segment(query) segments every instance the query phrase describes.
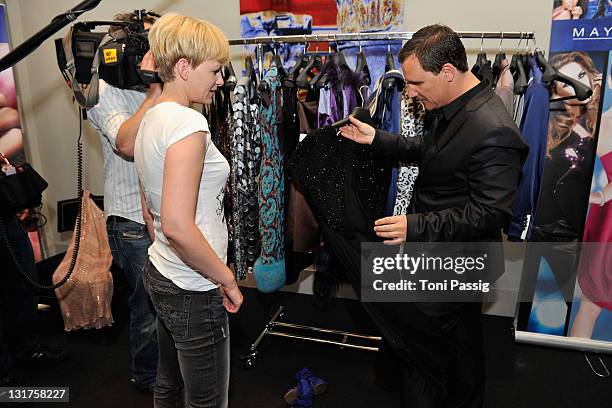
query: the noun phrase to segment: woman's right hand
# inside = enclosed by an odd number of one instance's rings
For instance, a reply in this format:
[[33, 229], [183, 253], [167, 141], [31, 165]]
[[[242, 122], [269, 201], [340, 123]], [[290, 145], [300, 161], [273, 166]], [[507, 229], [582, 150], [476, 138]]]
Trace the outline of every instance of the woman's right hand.
[[243, 296], [235, 279], [231, 284], [227, 285], [220, 285], [220, 291], [223, 298], [223, 304], [228, 313], [237, 313], [240, 307], [243, 302]]
[[571, 11], [572, 19], [579, 19], [583, 13], [583, 11], [581, 6], [575, 6]]

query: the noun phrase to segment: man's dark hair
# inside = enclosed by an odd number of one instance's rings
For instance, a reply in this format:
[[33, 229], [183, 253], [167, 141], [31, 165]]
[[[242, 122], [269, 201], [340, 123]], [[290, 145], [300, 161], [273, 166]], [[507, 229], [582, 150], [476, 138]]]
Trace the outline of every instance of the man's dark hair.
[[[139, 21], [138, 14], [135, 12], [131, 12], [127, 13], [123, 13], [114, 15], [114, 21], [123, 22], [134, 22]], [[144, 16], [143, 21], [144, 23], [153, 24], [157, 19], [157, 17], [148, 14]], [[110, 26], [109, 31], [111, 34], [121, 29], [121, 27], [115, 26]]]
[[467, 57], [465, 49], [458, 35], [449, 27], [441, 25], [431, 25], [422, 28], [415, 33], [412, 38], [405, 43], [398, 55], [399, 62], [403, 63], [409, 56], [414, 55], [419, 61], [424, 70], [435, 74], [439, 74], [444, 64], [449, 63], [456, 67], [459, 71], [464, 72], [468, 71]]

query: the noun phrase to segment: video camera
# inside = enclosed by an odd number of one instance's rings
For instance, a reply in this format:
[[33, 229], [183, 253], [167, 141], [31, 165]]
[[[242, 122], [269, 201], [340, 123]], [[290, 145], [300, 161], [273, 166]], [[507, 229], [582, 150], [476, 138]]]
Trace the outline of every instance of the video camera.
[[[73, 25], [65, 36], [55, 40], [57, 58], [59, 67], [65, 79], [74, 92], [76, 100], [82, 107], [87, 108], [94, 106], [98, 100], [98, 79], [102, 79], [110, 85], [123, 89], [138, 89], [155, 82], [161, 82], [156, 72], [140, 70], [138, 66], [149, 49], [148, 34], [144, 27], [145, 17], [150, 16], [161, 17], [157, 14], [146, 10], [136, 10], [137, 19], [128, 22], [116, 21], [99, 21], [83, 22]], [[96, 32], [92, 30], [100, 26], [109, 26], [117, 28], [108, 32]]]

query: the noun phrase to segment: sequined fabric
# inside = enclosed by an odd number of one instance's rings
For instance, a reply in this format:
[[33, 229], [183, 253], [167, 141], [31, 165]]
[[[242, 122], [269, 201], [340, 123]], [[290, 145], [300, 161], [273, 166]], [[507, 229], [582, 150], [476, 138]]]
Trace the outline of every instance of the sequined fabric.
[[[110, 270], [112, 259], [105, 222], [104, 214], [96, 205], [90, 197], [90, 192], [84, 190], [82, 200], [82, 220], [80, 246], [72, 274], [66, 283], [55, 290], [64, 322], [65, 331], [80, 329], [100, 329], [113, 323], [111, 304], [113, 293], [113, 279]], [[75, 230], [66, 254], [53, 275], [53, 283], [56, 284], [65, 277], [70, 268], [76, 235]]]
[[[212, 104], [205, 106], [203, 113], [208, 122], [211, 135], [211, 140], [228, 162], [232, 164], [232, 131], [231, 133], [232, 112], [231, 91], [225, 88], [221, 88], [215, 93]], [[224, 211], [225, 220], [228, 228], [228, 238], [230, 243], [234, 241], [234, 234], [235, 236], [233, 217], [233, 201], [232, 196], [233, 186], [229, 182], [225, 189], [219, 197], [223, 196], [222, 206]], [[227, 260], [228, 264], [234, 262], [234, 252], [231, 244], [228, 249]], [[221, 205], [218, 210], [221, 211]]]
[[350, 171], [354, 181], [354, 185], [361, 204], [371, 223], [384, 214], [387, 191], [390, 179], [390, 164], [386, 161], [372, 158], [368, 147], [356, 144], [337, 135], [333, 128], [326, 127], [310, 133], [298, 146], [290, 161], [290, 168], [294, 177], [302, 183], [309, 201], [315, 214], [326, 222], [329, 227], [346, 236], [353, 236], [351, 223], [347, 222], [347, 211], [345, 197], [345, 186]]
[[260, 114], [262, 157], [259, 178], [259, 228], [261, 236], [261, 261], [264, 265], [271, 264], [284, 259], [284, 226], [285, 220], [284, 187], [284, 166], [279, 133], [279, 124], [282, 116], [281, 105], [282, 94], [280, 81], [277, 75], [277, 68], [271, 67], [263, 79], [269, 86], [269, 90], [260, 92]]
[[232, 162], [230, 180], [232, 191], [233, 210], [232, 214], [234, 227], [233, 243], [234, 249], [234, 265], [237, 279], [244, 279], [247, 273], [254, 263], [260, 251], [260, 239], [258, 223], [259, 216], [258, 195], [258, 178], [261, 155], [261, 132], [259, 122], [259, 109], [256, 101], [249, 99], [247, 90], [248, 84], [248, 78], [242, 78], [238, 83], [234, 90], [232, 97], [233, 111], [231, 127], [231, 132], [233, 136], [232, 145]]

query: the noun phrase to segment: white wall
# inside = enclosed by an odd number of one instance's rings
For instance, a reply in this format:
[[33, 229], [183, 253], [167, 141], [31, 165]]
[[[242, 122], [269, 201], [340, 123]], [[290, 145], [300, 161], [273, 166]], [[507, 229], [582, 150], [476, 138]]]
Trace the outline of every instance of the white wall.
[[[50, 221], [45, 231], [48, 256], [65, 250], [70, 235], [56, 233], [56, 201], [74, 197], [76, 193], [76, 138], [78, 130], [76, 107], [71, 101], [71, 95], [58, 71], [53, 40], [48, 40], [35, 52], [16, 66], [17, 83], [21, 98], [23, 122], [27, 131], [28, 152], [34, 165], [49, 182], [50, 186], [45, 195], [45, 213]], [[512, 2], [484, 0], [466, 0], [462, 1], [446, 0], [405, 0], [404, 30], [414, 31], [423, 26], [434, 23], [446, 24], [459, 31], [535, 31], [538, 46], [548, 49], [550, 35], [552, 0], [540, 1], [516, 0]], [[133, 0], [129, 1], [105, 0], [93, 11], [85, 14], [78, 20], [109, 19], [116, 13], [141, 8], [149, 8], [161, 13], [171, 11], [188, 14], [204, 18], [220, 26], [230, 38], [239, 38], [239, 0], [159, 0], [155, 1]], [[13, 44], [19, 44], [47, 24], [52, 17], [76, 5], [79, 0], [6, 0]], [[96, 133], [85, 123], [84, 135], [86, 171], [85, 186], [96, 194], [102, 194], [103, 187], [101, 146]], [[480, 49], [481, 40], [464, 40], [472, 61]], [[500, 42], [496, 40], [485, 40], [484, 47], [492, 57], [497, 50]], [[506, 40], [503, 48], [510, 53], [516, 48], [517, 40]], [[309, 278], [296, 289], [308, 293], [311, 283]], [[240, 58], [240, 47], [234, 47], [233, 58]], [[514, 261], [507, 266], [517, 269], [521, 266]], [[52, 38], [63, 35], [65, 29]]]
[[[436, 23], [446, 24], [458, 31], [535, 31], [537, 46], [548, 50], [550, 37], [551, 21], [553, 0], [538, 0], [534, 1], [524, 0], [507, 1], [497, 0], [440, 0], [436, 1], [428, 0], [407, 0], [404, 18], [405, 26], [408, 31], [413, 31], [425, 25]], [[490, 53], [490, 60], [499, 47], [499, 40], [484, 40], [485, 50]], [[480, 51], [481, 40], [464, 40], [469, 53], [474, 54]], [[518, 40], [504, 41], [506, 52], [515, 50]]]

